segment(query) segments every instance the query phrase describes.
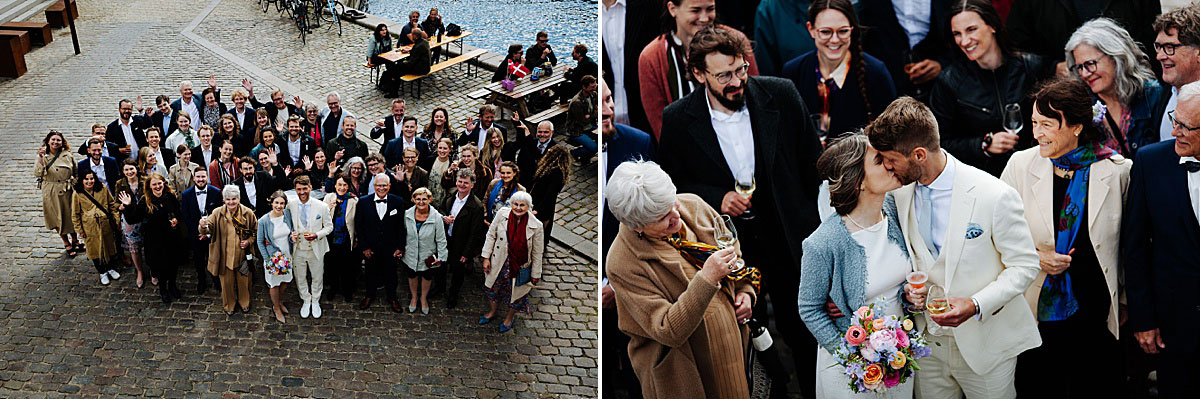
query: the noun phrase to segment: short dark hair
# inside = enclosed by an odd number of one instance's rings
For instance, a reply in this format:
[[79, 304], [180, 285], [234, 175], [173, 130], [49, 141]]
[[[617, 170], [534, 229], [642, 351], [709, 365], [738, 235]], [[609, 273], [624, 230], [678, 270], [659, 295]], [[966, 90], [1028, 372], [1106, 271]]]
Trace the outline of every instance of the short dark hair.
[[538, 33], [537, 31], [536, 38], [539, 39], [544, 38], [548, 38], [548, 33], [544, 31], [539, 31]]
[[184, 144], [179, 144], [176, 149], [176, 154], [181, 154], [185, 151], [190, 151], [190, 147], [188, 147], [186, 143], [182, 143]]
[[588, 47], [585, 44], [581, 43], [577, 43], [573, 48], [573, 52], [582, 55], [586, 55], [588, 51]]
[[1081, 146], [1104, 141], [1108, 135], [1093, 122], [1093, 103], [1090, 89], [1084, 81], [1076, 78], [1050, 80], [1042, 85], [1034, 95], [1034, 108], [1039, 114], [1057, 121], [1064, 126], [1083, 126], [1079, 136], [1079, 145]]
[[418, 124], [418, 121], [416, 117], [407, 115], [402, 119], [401, 126], [409, 121], [413, 121], [415, 123], [413, 124]]
[[239, 169], [243, 164], [250, 164], [252, 167], [257, 165], [256, 161], [250, 157], [248, 156], [244, 156], [239, 159], [238, 160], [238, 165]]
[[306, 175], [301, 175], [296, 177], [294, 181], [294, 185], [298, 185], [296, 186], [302, 185], [306, 186], [311, 187], [312, 185], [311, 179]]
[[592, 84], [595, 84], [597, 81], [596, 77], [591, 75], [586, 75], [581, 78], [580, 83], [581, 86], [588, 86]]
[[866, 126], [865, 133], [869, 139], [871, 145], [880, 151], [895, 151], [907, 155], [920, 146], [930, 150], [940, 150], [940, 138], [936, 119], [929, 108], [919, 101], [909, 96], [904, 96], [895, 100], [872, 122]]
[[868, 138], [861, 130], [838, 137], [830, 143], [816, 162], [816, 169], [821, 179], [829, 181], [830, 204], [839, 215], [846, 215], [857, 207], [860, 189], [865, 179], [864, 159], [867, 153]]
[[718, 53], [733, 57], [745, 56], [748, 45], [745, 38], [725, 29], [713, 26], [701, 30], [695, 34], [689, 46], [687, 61], [688, 67], [697, 69], [701, 71], [707, 71], [706, 56], [712, 53]]
[[1157, 32], [1165, 32], [1171, 29], [1176, 29], [1178, 38], [1181, 44], [1189, 46], [1196, 46], [1200, 45], [1200, 7], [1192, 6], [1184, 6], [1159, 15], [1155, 18], [1152, 27]]
[[161, 104], [170, 102], [169, 101], [169, 97], [166, 95], [158, 95], [156, 98], [156, 104]]
[[103, 149], [104, 141], [104, 140], [98, 138], [92, 137], [94, 138], [90, 138], [87, 142], [87, 146], [90, 148], [93, 145], [100, 144]]

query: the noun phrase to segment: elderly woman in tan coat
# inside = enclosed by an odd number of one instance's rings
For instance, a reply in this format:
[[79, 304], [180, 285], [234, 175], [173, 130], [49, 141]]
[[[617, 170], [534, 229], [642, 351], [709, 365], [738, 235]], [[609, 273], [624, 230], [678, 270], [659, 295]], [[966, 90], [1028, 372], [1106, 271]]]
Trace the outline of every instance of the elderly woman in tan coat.
[[490, 308], [479, 320], [480, 325], [488, 324], [495, 317], [499, 304], [505, 303], [509, 304], [505, 318], [499, 328], [499, 332], [504, 333], [512, 329], [513, 320], [516, 312], [530, 313], [528, 306], [528, 297], [533, 287], [541, 278], [544, 247], [544, 230], [541, 223], [532, 214], [532, 200], [530, 195], [523, 191], [516, 191], [509, 199], [509, 206], [499, 209], [487, 232], [482, 252], [485, 281]]
[[117, 279], [121, 276], [111, 265], [110, 261], [118, 254], [115, 233], [118, 214], [118, 205], [110, 193], [96, 177], [95, 172], [89, 169], [84, 171], [76, 184], [71, 209], [71, 218], [73, 225], [77, 227], [86, 245], [86, 254], [100, 275], [101, 285], [110, 285], [110, 279]]
[[244, 313], [249, 313], [250, 297], [249, 288], [251, 280], [252, 256], [257, 230], [257, 219], [250, 208], [240, 204], [240, 188], [235, 185], [227, 185], [222, 191], [222, 195], [224, 206], [216, 208], [209, 216], [201, 218], [199, 225], [201, 234], [210, 235], [208, 272], [220, 278], [221, 286], [222, 304], [226, 315], [232, 315], [236, 303]]
[[39, 149], [33, 175], [37, 178], [38, 187], [42, 192], [43, 209], [46, 226], [60, 235], [69, 256], [75, 256], [82, 246], [79, 242], [71, 218], [72, 183], [77, 167], [71, 150], [64, 137], [60, 132], [53, 130], [44, 137], [43, 146]]
[[678, 194], [670, 178], [656, 163], [632, 160], [616, 167], [606, 186], [605, 195], [612, 213], [622, 224], [606, 258], [607, 275], [617, 298], [618, 327], [631, 338], [628, 349], [631, 362], [646, 398], [745, 398], [749, 396], [745, 368], [750, 328], [743, 322], [751, 317], [756, 291], [749, 279], [727, 279], [734, 267], [739, 245], [717, 250], [715, 230], [723, 224], [721, 216], [696, 195]]

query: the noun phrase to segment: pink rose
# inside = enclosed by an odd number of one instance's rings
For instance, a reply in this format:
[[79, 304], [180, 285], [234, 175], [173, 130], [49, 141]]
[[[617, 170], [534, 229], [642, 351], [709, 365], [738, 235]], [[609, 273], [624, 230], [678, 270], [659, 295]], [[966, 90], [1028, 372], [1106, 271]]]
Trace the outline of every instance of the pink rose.
[[896, 386], [899, 384], [901, 373], [899, 372], [891, 372], [884, 375], [883, 383], [886, 388], [891, 388]]
[[897, 343], [897, 348], [904, 348], [908, 347], [910, 343], [909, 338], [906, 332], [901, 329], [894, 329], [895, 334]]
[[882, 330], [871, 334], [869, 340], [871, 345], [877, 352], [890, 351], [894, 351], [896, 344], [896, 335], [890, 330]]
[[880, 356], [876, 350], [870, 345], [863, 345], [860, 349], [860, 355], [866, 360], [873, 363], [879, 361]]
[[865, 339], [866, 341], [867, 335], [865, 329], [860, 326], [850, 326], [846, 333], [845, 338], [848, 344], [852, 346], [856, 346], [862, 344]]
[[863, 306], [855, 311], [855, 315], [857, 315], [860, 320], [867, 320], [873, 317], [873, 311], [867, 306]]

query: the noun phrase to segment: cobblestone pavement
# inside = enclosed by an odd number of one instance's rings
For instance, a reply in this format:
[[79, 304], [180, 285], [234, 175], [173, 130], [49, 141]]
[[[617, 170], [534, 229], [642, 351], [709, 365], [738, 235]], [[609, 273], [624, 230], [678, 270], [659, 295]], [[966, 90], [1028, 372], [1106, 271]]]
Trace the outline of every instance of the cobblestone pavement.
[[[214, 291], [198, 298], [191, 289], [196, 278], [188, 266], [180, 269], [185, 298], [167, 307], [159, 303], [153, 286], [136, 289], [132, 274], [102, 288], [84, 256], [64, 258], [58, 239], [42, 225], [40, 198], [30, 173], [39, 139], [51, 128], [63, 130], [72, 146], [80, 143], [89, 124], [114, 120], [117, 99], [177, 92], [177, 83], [185, 78], [200, 83], [214, 72], [222, 88], [233, 88], [248, 71], [219, 58], [179, 34], [210, 2], [184, 2], [79, 0], [81, 55], [73, 56], [68, 29], [56, 30], [56, 41], [25, 56], [31, 71], [19, 79], [0, 79], [0, 142], [0, 158], [14, 160], [0, 165], [0, 188], [8, 198], [0, 216], [0, 318], [0, 398], [43, 397], [385, 397], [559, 398], [596, 396], [597, 379], [595, 264], [554, 244], [549, 249], [544, 278], [531, 303], [534, 316], [517, 320], [515, 333], [502, 335], [474, 323], [485, 306], [478, 275], [467, 278], [464, 303], [452, 311], [435, 299], [431, 315], [394, 314], [379, 305], [365, 312], [333, 298], [324, 299], [325, 316], [320, 320], [291, 318], [282, 326], [269, 315], [268, 296], [261, 280], [255, 283], [251, 314], [223, 315]], [[223, 0], [195, 32], [236, 53], [238, 43], [259, 48], [242, 56], [275, 75], [314, 94], [324, 92], [322, 74], [346, 97], [346, 107], [371, 119], [382, 116], [386, 101], [365, 87], [366, 74], [334, 50], [340, 44], [319, 45], [336, 37], [321, 32], [309, 38], [310, 51], [285, 62], [250, 58], [250, 54], [268, 54], [291, 45], [292, 33], [276, 35], [271, 29], [292, 29], [260, 13], [240, 12], [258, 5], [252, 0]], [[441, 84], [426, 86], [425, 99], [450, 98], [461, 75], [445, 74]], [[360, 52], [363, 32], [346, 28], [346, 52]], [[451, 114], [459, 120], [479, 104], [460, 98]], [[572, 209], [565, 199], [584, 193], [582, 178], [564, 193], [563, 209]], [[295, 311], [300, 304], [296, 291], [289, 288], [283, 300]], [[433, 103], [416, 102], [415, 115], [428, 115]], [[234, 37], [220, 31], [258, 27]], [[594, 196], [573, 201], [594, 203]]]

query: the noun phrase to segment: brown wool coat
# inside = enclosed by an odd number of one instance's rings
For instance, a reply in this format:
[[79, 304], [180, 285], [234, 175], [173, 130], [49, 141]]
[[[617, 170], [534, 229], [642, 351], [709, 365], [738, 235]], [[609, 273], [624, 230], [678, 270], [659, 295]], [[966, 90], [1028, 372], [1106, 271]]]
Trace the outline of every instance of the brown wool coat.
[[[237, 210], [231, 213], [228, 207], [223, 205], [214, 210], [208, 217], [210, 227], [201, 229], [202, 233], [211, 235], [209, 248], [208, 269], [209, 273], [215, 276], [219, 275], [219, 268], [225, 268], [235, 270], [245, 258], [245, 254], [255, 246], [254, 236], [257, 232], [257, 219], [249, 207], [239, 204]], [[250, 244], [246, 249], [242, 249], [239, 244], [241, 238], [237, 235], [232, 220], [233, 216], [243, 221], [250, 232]]]
[[[750, 329], [736, 321], [733, 303], [736, 293], [746, 292], [755, 300], [757, 294], [748, 282], [739, 282], [730, 287], [727, 279], [718, 287], [701, 278], [694, 278], [699, 270], [687, 263], [678, 251], [663, 241], [641, 238], [628, 226], [622, 225], [606, 259], [608, 276], [617, 296], [618, 327], [632, 338], [628, 350], [632, 365], [642, 385], [643, 394], [648, 398], [747, 398], [749, 394], [744, 368]], [[685, 240], [715, 243], [713, 223], [719, 217], [718, 213], [693, 194], [680, 194], [678, 198], [682, 227], [680, 232]]]

